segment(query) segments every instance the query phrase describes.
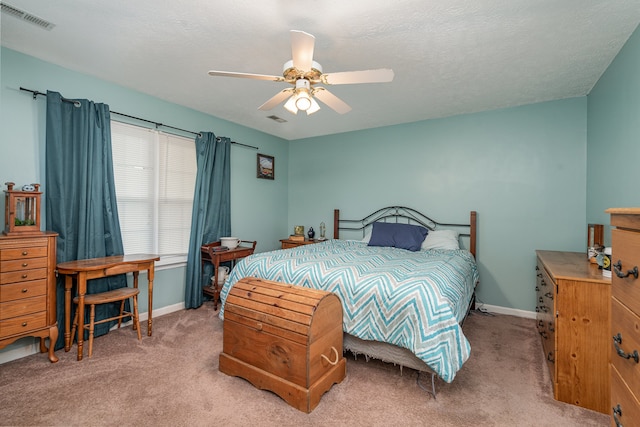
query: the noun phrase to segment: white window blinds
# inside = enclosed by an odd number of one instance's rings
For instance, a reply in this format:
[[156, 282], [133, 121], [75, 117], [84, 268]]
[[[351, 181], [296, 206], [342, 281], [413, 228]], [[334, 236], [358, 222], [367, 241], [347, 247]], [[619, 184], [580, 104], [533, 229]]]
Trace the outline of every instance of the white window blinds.
[[111, 121], [113, 159], [117, 202], [125, 254], [142, 253], [160, 254], [161, 259], [158, 265], [165, 265], [186, 262], [189, 240], [194, 189], [197, 169], [195, 147], [195, 142], [191, 139], [167, 134], [157, 131], [118, 122]]

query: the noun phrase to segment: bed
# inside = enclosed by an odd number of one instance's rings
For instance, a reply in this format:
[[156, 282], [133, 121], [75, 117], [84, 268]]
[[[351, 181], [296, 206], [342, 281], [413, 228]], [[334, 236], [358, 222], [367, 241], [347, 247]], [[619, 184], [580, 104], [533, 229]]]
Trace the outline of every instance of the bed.
[[469, 224], [439, 223], [413, 209], [392, 205], [357, 220], [341, 219], [339, 210], [334, 211], [334, 238], [319, 243], [252, 255], [238, 262], [222, 289], [220, 317], [224, 319], [224, 304], [230, 288], [243, 277], [255, 277], [335, 292], [343, 303], [344, 348], [354, 353], [411, 368], [431, 376], [431, 392], [435, 397], [435, 375], [450, 383], [470, 355], [470, 347], [461, 326], [474, 302], [474, 293], [479, 277], [475, 260], [476, 242], [476, 213], [471, 211]]

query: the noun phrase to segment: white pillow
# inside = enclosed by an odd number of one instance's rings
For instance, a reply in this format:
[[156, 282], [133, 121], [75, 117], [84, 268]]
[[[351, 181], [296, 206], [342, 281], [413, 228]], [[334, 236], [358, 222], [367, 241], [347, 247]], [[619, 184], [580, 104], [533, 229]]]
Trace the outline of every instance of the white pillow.
[[448, 230], [430, 230], [421, 246], [421, 250], [439, 249], [454, 250], [459, 249], [459, 232], [452, 230]]

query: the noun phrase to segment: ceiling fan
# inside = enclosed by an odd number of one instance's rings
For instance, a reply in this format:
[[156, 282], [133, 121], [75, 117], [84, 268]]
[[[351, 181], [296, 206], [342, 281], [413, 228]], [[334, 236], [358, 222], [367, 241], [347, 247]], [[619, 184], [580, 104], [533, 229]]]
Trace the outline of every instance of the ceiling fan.
[[331, 85], [392, 82], [394, 75], [393, 69], [380, 69], [332, 73], [324, 74], [321, 65], [313, 60], [315, 36], [302, 31], [291, 30], [292, 59], [284, 64], [282, 76], [220, 71], [211, 70], [207, 74], [214, 76], [234, 77], [290, 83], [293, 87], [284, 89], [260, 106], [258, 110], [268, 111], [289, 98], [283, 107], [292, 113], [297, 114], [298, 110], [306, 111], [307, 115], [312, 114], [321, 108], [315, 100], [316, 98], [340, 114], [344, 114], [351, 110], [350, 106], [323, 87], [317, 84]]

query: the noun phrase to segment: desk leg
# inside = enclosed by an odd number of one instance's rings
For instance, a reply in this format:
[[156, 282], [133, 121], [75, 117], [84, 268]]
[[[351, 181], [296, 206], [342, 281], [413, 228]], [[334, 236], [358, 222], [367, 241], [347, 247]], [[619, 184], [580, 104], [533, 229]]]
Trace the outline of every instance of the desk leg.
[[152, 318], [153, 296], [153, 291], [154, 269], [154, 264], [152, 263], [148, 270], [148, 336], [152, 336]]
[[78, 361], [82, 360], [83, 356], [83, 348], [84, 326], [84, 322], [85, 304], [84, 300], [86, 292], [86, 272], [79, 272], [77, 280], [78, 284], [78, 304], [77, 308], [78, 312], [77, 341], [78, 350], [77, 355], [77, 359]]
[[[136, 290], [138, 287], [138, 279], [139, 271], [134, 271], [133, 274], [133, 286]], [[133, 329], [136, 330], [136, 325], [134, 321], [133, 324]]]
[[65, 346], [65, 352], [69, 352], [71, 345], [71, 328], [70, 324], [71, 310], [71, 293], [73, 278], [69, 275], [65, 275], [65, 293], [64, 297], [65, 317], [65, 330], [64, 334]]

